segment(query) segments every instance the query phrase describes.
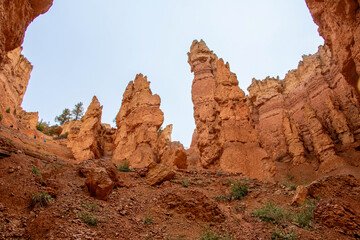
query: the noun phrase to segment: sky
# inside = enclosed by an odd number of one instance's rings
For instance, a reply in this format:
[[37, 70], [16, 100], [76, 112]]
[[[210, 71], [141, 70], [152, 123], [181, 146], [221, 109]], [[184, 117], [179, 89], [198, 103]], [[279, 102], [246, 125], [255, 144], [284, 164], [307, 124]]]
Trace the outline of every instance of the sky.
[[23, 45], [23, 54], [34, 66], [22, 106], [27, 111], [38, 111], [40, 119], [54, 124], [54, 118], [61, 113], [64, 108], [73, 108], [76, 103], [83, 102], [86, 110], [95, 94], [103, 106], [102, 122], [114, 125], [113, 121], [120, 108], [123, 94], [128, 83], [133, 80], [138, 72], [148, 76], [153, 94], [158, 94], [161, 98], [161, 109], [164, 113], [165, 120], [163, 126], [174, 124], [172, 140], [182, 142], [186, 148], [190, 146], [192, 134], [195, 127], [191, 97], [191, 87], [193, 78], [188, 61], [187, 53], [193, 41], [203, 39], [211, 50], [230, 64], [231, 71], [237, 75], [240, 88], [246, 92], [252, 78], [263, 79], [269, 76], [283, 78], [288, 71], [296, 68], [303, 55], [312, 54], [325, 42], [319, 35], [304, 0], [259, 0], [255, 1], [241, 0], [99, 0], [55, 0], [52, 8], [45, 14], [40, 16], [28, 27]]

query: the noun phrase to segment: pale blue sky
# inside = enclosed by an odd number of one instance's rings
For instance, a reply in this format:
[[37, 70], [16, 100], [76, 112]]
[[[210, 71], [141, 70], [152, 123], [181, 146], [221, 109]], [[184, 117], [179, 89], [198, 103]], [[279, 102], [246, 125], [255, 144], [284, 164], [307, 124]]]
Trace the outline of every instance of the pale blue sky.
[[161, 107], [165, 116], [164, 126], [174, 123], [173, 140], [181, 141], [187, 148], [190, 144], [192, 133], [195, 128], [191, 98], [191, 87], [193, 75], [187, 62], [187, 54], [194, 39], [203, 39], [211, 50], [230, 64], [232, 72], [237, 74], [239, 85], [245, 92], [253, 77], [263, 79], [267, 76], [284, 77], [288, 70], [296, 68], [303, 54], [313, 54], [324, 40], [317, 34], [317, 27], [313, 22], [304, 0], [259, 0], [255, 1], [241, 0], [101, 0], [54, 0], [54, 4], [48, 13], [37, 18], [28, 28], [23, 46], [23, 53], [34, 66], [27, 92], [24, 98], [23, 106], [26, 111], [39, 111], [40, 118], [53, 123], [55, 116], [60, 114], [64, 108], [71, 108], [82, 100], [86, 109], [95, 94], [104, 107], [102, 121], [110, 124], [120, 109], [123, 93], [129, 81], [133, 80], [138, 72], [147, 75], [152, 91], [161, 97]]

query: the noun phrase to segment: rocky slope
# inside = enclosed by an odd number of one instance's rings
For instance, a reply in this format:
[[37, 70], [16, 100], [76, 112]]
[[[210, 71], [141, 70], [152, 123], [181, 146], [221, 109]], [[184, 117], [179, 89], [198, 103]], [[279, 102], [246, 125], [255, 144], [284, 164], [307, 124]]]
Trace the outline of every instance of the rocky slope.
[[356, 0], [342, 0], [338, 1], [328, 0], [324, 0], [320, 1], [316, 0], [306, 0], [307, 5], [312, 15], [314, 21], [319, 27], [319, 34], [325, 39], [325, 43], [329, 46], [334, 58], [337, 63], [342, 74], [349, 83], [358, 89], [358, 94], [360, 91], [360, 84], [359, 80], [360, 74], [360, 19], [359, 2]]

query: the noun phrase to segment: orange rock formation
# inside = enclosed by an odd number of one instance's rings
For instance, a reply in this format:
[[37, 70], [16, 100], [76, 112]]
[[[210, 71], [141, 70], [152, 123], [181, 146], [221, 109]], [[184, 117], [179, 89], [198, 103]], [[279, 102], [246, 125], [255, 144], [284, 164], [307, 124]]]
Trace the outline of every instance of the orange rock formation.
[[192, 97], [194, 105], [194, 114], [196, 126], [197, 138], [196, 140], [200, 155], [200, 161], [202, 166], [206, 168], [211, 168], [234, 172], [241, 172], [254, 178], [258, 178], [264, 180], [271, 180], [274, 172], [274, 166], [268, 158], [266, 151], [261, 148], [258, 140], [257, 135], [252, 123], [246, 97], [244, 93], [238, 86], [238, 82], [235, 74], [231, 72], [228, 62], [225, 65], [222, 59], [219, 60], [213, 52], [209, 50], [204, 41], [194, 41], [188, 54], [192, 72], [195, 74], [192, 89]]
[[315, 23], [319, 26], [318, 30], [321, 36], [325, 39], [325, 43], [329, 46], [334, 58], [337, 63], [342, 74], [349, 83], [358, 89], [358, 94], [360, 91], [360, 31], [360, 20], [359, 1], [355, 0], [342, 0], [338, 1], [328, 0], [306, 0], [307, 5], [311, 13]]
[[81, 120], [81, 128], [72, 128], [69, 133], [68, 140], [68, 147], [72, 149], [73, 156], [77, 161], [81, 161], [89, 159], [96, 159], [101, 157], [103, 153], [103, 147], [100, 140], [101, 123], [102, 107], [99, 102], [97, 98], [94, 96], [91, 103], [88, 108], [85, 115]]

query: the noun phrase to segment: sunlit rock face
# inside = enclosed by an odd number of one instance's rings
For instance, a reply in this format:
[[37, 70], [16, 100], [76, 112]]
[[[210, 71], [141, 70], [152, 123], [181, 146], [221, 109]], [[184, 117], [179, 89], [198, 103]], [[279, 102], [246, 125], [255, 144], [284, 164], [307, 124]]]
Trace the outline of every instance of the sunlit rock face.
[[71, 148], [74, 157], [76, 161], [81, 161], [89, 159], [97, 159], [102, 157], [103, 153], [103, 148], [101, 140], [101, 122], [102, 110], [103, 106], [101, 106], [97, 98], [94, 96], [91, 103], [88, 108], [84, 116], [81, 120], [80, 128], [73, 127], [70, 131], [68, 137], [68, 147]]
[[0, 2], [0, 69], [6, 59], [6, 55], [8, 52], [20, 47], [23, 41], [25, 32], [29, 24], [38, 16], [48, 11], [48, 10], [52, 5], [53, 0], [4, 0]]
[[359, 103], [356, 96], [355, 89], [349, 85], [333, 58], [329, 48], [321, 46], [316, 54], [303, 57], [303, 61], [299, 63], [298, 69], [289, 71], [284, 80], [270, 78], [260, 81], [253, 79], [252, 85], [248, 89], [251, 102], [251, 115], [258, 133], [261, 144], [268, 153], [272, 159], [291, 161], [293, 165], [308, 163], [319, 166], [320, 171], [327, 172], [341, 167], [345, 162], [336, 153], [342, 149], [354, 148], [360, 138]]
[[113, 163], [120, 164], [125, 161], [128, 161], [132, 167], [139, 168], [146, 167], [152, 162], [156, 160], [156, 144], [158, 136], [158, 131], [164, 120], [163, 112], [159, 109], [161, 101], [159, 95], [153, 95], [150, 86], [150, 82], [141, 74], [136, 76], [135, 80], [129, 83], [124, 93], [121, 108], [116, 118], [117, 130], [114, 144]]
[[194, 74], [194, 79], [192, 87], [192, 98], [194, 105], [194, 115], [196, 127], [192, 145], [196, 142], [200, 157], [201, 167], [243, 173], [251, 177], [263, 180], [271, 180], [273, 176], [275, 168], [266, 151], [260, 147], [257, 135], [252, 122], [248, 105], [248, 101], [243, 91], [239, 88], [237, 79], [235, 74], [230, 71], [229, 64], [218, 58], [209, 50], [204, 41], [194, 41], [188, 54], [189, 58], [189, 63]]
[[1, 97], [0, 106], [0, 112], [3, 117], [2, 123], [6, 125], [11, 125], [17, 126], [18, 120], [20, 118], [23, 120], [22, 125], [35, 129], [38, 118], [36, 113], [27, 113], [21, 109], [21, 105], [24, 97], [33, 67], [30, 63], [21, 53], [22, 49], [20, 47], [10, 51], [6, 55], [6, 60], [2, 67], [0, 71], [0, 93]]
[[318, 31], [325, 40], [325, 42], [330, 48], [335, 60], [339, 67], [340, 71], [349, 83], [358, 89], [358, 94], [360, 91], [360, 85], [359, 81], [360, 71], [360, 20], [359, 1], [355, 0], [341, 0], [337, 1], [329, 0], [324, 0], [320, 1], [316, 0], [305, 0], [310, 11], [314, 21], [319, 27]]

